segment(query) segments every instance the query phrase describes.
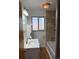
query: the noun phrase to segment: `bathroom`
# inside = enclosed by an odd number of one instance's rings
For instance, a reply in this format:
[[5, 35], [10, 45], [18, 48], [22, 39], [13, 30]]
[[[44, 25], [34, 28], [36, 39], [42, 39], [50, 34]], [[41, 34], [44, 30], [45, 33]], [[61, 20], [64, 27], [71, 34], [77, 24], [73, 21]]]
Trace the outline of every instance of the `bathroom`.
[[[57, 1], [53, 0], [54, 1], [50, 0], [36, 0], [32, 1], [28, 0], [24, 0], [23, 2], [22, 0], [22, 7], [23, 5], [22, 10], [22, 14], [23, 28], [23, 32], [24, 44], [24, 48], [26, 53], [25, 54], [25, 58], [28, 59], [45, 59], [41, 56], [40, 55], [44, 48], [44, 52], [41, 54], [46, 54], [46, 55], [43, 56], [47, 56], [47, 59], [55, 59], [56, 51], [56, 40], [57, 26], [57, 20], [56, 16], [57, 18], [57, 13], [56, 8], [57, 10], [56, 5]], [[48, 8], [44, 7], [44, 6], [45, 3], [49, 5], [49, 6], [46, 7]], [[47, 54], [45, 53], [47, 52]]]

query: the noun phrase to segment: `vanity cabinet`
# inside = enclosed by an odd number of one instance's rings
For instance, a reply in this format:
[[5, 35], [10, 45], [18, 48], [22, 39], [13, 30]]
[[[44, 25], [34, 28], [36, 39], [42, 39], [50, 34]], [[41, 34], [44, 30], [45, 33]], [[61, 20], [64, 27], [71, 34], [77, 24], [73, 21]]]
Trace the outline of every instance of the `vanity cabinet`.
[[32, 48], [30, 49], [26, 49], [25, 57], [26, 56], [25, 58], [28, 59], [40, 59], [40, 49], [38, 48]]

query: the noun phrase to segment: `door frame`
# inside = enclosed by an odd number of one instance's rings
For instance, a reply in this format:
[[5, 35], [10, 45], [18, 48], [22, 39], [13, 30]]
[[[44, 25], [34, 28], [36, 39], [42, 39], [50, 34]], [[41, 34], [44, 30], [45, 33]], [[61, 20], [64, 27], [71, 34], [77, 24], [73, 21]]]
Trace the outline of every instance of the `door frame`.
[[60, 59], [60, 0], [57, 0], [57, 29], [56, 38], [57, 36], [56, 40], [57, 38], [56, 45], [56, 57], [55, 55], [56, 59]]

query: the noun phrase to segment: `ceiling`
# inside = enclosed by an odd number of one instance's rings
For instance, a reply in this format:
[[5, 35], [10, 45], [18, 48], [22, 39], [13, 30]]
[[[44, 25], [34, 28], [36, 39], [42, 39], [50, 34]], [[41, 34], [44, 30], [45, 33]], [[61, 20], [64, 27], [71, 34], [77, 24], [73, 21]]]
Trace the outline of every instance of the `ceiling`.
[[[34, 10], [46, 10], [44, 9], [43, 9], [41, 5], [43, 5], [41, 4], [48, 1], [46, 0], [23, 0], [23, 5], [25, 9]], [[55, 10], [56, 8], [56, 0], [48, 0], [51, 4], [49, 9], [47, 10], [51, 10], [51, 9]]]

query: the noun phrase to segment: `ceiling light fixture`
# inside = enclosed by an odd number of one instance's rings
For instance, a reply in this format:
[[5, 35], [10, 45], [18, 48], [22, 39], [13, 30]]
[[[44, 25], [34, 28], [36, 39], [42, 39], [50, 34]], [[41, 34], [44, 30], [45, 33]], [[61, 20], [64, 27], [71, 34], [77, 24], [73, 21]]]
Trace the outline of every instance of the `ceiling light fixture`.
[[42, 7], [46, 9], [49, 8], [50, 4], [49, 2], [46, 2], [42, 4]]
[[23, 12], [24, 15], [29, 16], [28, 12], [26, 12], [28, 11], [24, 9]]

